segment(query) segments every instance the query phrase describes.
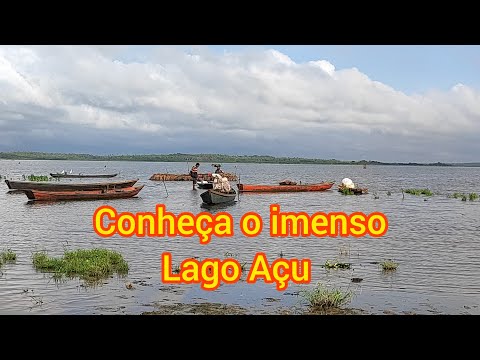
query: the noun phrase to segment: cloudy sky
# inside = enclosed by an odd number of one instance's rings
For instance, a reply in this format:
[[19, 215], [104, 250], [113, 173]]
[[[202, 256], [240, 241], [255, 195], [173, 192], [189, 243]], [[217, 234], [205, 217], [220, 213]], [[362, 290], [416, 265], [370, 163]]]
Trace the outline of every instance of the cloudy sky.
[[246, 154], [349, 160], [371, 160], [401, 162], [467, 162], [480, 160], [480, 46], [218, 46], [75, 46], [0, 46], [0, 151], [35, 151], [100, 154], [201, 153]]

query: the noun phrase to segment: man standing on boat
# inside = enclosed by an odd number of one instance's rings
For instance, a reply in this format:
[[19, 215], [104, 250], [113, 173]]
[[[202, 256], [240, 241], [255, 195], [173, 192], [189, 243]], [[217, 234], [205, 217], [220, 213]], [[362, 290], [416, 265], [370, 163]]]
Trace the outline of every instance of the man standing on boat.
[[198, 176], [198, 169], [200, 165], [198, 162], [191, 168], [190, 174], [192, 178], [193, 182], [193, 190], [197, 189], [195, 187], [195, 186], [197, 182]]
[[222, 169], [221, 168], [221, 164], [212, 164], [212, 166], [216, 167], [215, 174], [222, 174], [224, 173]]

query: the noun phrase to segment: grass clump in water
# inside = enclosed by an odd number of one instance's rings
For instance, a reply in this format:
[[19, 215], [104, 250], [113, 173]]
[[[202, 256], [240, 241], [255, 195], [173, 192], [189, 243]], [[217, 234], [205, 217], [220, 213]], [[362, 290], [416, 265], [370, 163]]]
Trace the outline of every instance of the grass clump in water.
[[450, 195], [447, 197], [458, 199], [456, 198], [460, 198], [463, 201], [467, 201], [467, 198], [471, 201], [477, 200], [479, 198], [479, 194], [475, 193], [475, 192], [467, 194], [463, 193], [456, 192], [451, 195]]
[[45, 252], [38, 252], [33, 254], [33, 264], [36, 270], [54, 273], [54, 278], [59, 279], [65, 276], [70, 278], [77, 277], [88, 282], [94, 282], [104, 278], [108, 277], [114, 273], [121, 275], [127, 274], [129, 269], [127, 263], [123, 258], [121, 254], [111, 250], [96, 248], [97, 249], [85, 250], [65, 251], [64, 256], [60, 258], [49, 257]]
[[325, 268], [330, 269], [350, 269], [351, 265], [350, 263], [334, 262], [329, 261], [331, 260], [327, 260], [324, 265]]
[[17, 254], [9, 249], [6, 250], [0, 253], [0, 263], [12, 262], [16, 261], [17, 256], [15, 255]]
[[305, 298], [309, 302], [312, 307], [321, 309], [323, 310], [333, 308], [338, 308], [343, 305], [351, 301], [353, 296], [353, 292], [349, 291], [343, 291], [339, 289], [330, 289], [320, 283], [312, 289], [301, 291], [299, 294]]
[[15, 262], [17, 257], [15, 253], [9, 249], [6, 250], [1, 252], [0, 253], [0, 269], [5, 263], [10, 262]]
[[433, 194], [434, 193], [430, 190], [426, 188], [424, 189], [406, 189], [405, 192], [414, 195], [421, 195], [432, 196]]
[[462, 193], [456, 192], [452, 194], [451, 197], [456, 198], [454, 199], [461, 198], [465, 195]]
[[393, 271], [397, 269], [398, 265], [399, 264], [391, 260], [385, 260], [381, 262], [380, 261], [380, 266], [381, 266], [383, 271]]

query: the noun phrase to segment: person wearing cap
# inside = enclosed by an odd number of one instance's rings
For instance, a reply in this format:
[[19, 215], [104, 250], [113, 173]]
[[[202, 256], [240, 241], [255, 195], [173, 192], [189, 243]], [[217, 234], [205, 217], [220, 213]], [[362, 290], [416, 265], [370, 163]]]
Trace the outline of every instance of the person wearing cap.
[[224, 173], [222, 169], [221, 168], [221, 164], [211, 164], [215, 167], [216, 167], [215, 173], [218, 174], [222, 174]]

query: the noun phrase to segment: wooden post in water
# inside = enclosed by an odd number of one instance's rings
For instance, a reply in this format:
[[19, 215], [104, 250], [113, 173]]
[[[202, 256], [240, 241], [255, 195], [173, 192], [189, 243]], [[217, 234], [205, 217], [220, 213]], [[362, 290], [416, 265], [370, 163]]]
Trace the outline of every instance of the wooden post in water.
[[[166, 192], [166, 197], [168, 197], [168, 193], [165, 182], [165, 176], [163, 176], [163, 182]], [[167, 172], [168, 174], [168, 169]]]
[[240, 200], [240, 189], [238, 185], [240, 184], [240, 175], [238, 175], [237, 188], [237, 198], [239, 202]]

